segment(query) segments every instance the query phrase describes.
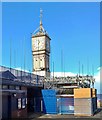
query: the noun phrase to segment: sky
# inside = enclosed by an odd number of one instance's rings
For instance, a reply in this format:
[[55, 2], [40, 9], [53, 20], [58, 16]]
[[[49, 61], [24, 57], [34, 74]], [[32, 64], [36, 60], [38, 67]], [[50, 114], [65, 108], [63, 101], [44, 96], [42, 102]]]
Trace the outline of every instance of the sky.
[[[54, 62], [54, 71], [57, 73], [64, 72], [74, 74], [78, 74], [79, 70], [79, 61], [80, 63], [80, 73], [82, 73], [82, 64], [83, 66], [83, 73], [92, 75], [92, 72], [94, 71], [94, 75], [97, 76], [99, 73], [98, 68], [101, 67], [100, 64], [100, 3], [96, 2], [60, 2], [51, 2], [53, 3], [41, 2], [37, 3], [33, 2], [23, 2], [18, 2], [16, 3], [3, 3], [2, 6], [2, 65], [14, 68], [20, 68], [25, 69], [29, 71], [32, 71], [32, 62], [31, 41], [31, 33], [36, 30], [37, 27], [39, 27], [40, 15], [40, 8], [42, 8], [43, 12], [43, 16], [42, 20], [43, 22], [43, 26], [48, 33], [51, 39], [51, 45], [50, 64], [50, 68], [51, 72], [53, 70], [52, 65], [53, 67], [52, 63]], [[94, 70], [92, 70], [92, 65], [94, 69]], [[10, 63], [10, 59], [11, 57], [11, 61]]]

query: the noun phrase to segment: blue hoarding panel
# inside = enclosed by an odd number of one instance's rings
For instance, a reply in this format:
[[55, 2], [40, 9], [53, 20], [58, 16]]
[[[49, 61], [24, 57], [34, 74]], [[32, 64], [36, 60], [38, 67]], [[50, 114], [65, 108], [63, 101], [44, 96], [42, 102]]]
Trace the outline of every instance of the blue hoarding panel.
[[56, 94], [55, 90], [42, 90], [43, 102], [43, 112], [49, 114], [56, 114], [57, 112], [57, 105], [56, 98]]
[[42, 93], [43, 97], [56, 97], [56, 91], [52, 89], [48, 89], [50, 90], [42, 90]]

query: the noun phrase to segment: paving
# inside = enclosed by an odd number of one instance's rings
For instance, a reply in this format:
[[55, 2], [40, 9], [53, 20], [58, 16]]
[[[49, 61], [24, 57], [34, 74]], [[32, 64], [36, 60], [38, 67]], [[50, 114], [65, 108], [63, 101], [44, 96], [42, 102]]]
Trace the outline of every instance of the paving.
[[79, 120], [80, 119], [85, 120], [89, 119], [87, 120], [94, 120], [92, 119], [97, 120], [102, 120], [101, 117], [102, 119], [102, 108], [98, 109], [97, 113], [93, 116], [85, 116], [79, 117], [81, 116], [75, 116], [70, 114], [69, 116], [69, 114], [63, 115], [65, 114], [61, 115], [63, 114], [41, 114], [43, 113], [39, 114], [40, 113], [34, 113], [29, 116], [30, 119], [33, 120], [37, 119], [42, 120], [48, 120], [46, 119], [51, 120], [49, 119], [54, 120], [55, 119], [56, 120], [56, 119], [60, 120], [67, 119], [71, 119], [69, 120], [75, 119]]

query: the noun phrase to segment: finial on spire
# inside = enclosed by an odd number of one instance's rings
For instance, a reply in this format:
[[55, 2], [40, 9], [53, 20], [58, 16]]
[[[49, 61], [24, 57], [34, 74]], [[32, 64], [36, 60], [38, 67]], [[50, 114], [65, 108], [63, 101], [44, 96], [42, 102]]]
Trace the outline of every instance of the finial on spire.
[[43, 11], [40, 7], [40, 25], [42, 25], [42, 15], [43, 17], [42, 13]]

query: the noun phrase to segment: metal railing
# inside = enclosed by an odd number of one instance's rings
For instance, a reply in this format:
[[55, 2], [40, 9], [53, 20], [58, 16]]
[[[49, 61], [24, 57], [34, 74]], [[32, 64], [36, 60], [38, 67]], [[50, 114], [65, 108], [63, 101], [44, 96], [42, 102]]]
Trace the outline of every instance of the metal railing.
[[2, 66], [0, 66], [0, 78], [4, 79], [8, 80], [7, 79], [18, 82], [30, 83], [34, 84], [38, 84], [42, 85], [43, 84], [42, 80], [43, 82], [44, 77], [36, 75], [32, 73], [23, 71], [21, 70], [17, 70], [15, 69]]

